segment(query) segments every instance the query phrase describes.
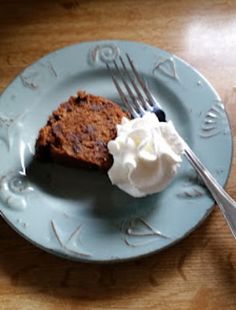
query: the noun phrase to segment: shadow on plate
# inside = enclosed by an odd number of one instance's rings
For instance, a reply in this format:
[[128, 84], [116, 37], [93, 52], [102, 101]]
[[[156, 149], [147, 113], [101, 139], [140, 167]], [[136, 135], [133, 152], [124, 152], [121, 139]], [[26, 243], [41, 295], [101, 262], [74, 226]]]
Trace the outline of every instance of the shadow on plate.
[[42, 163], [37, 160], [33, 159], [31, 163], [28, 165], [27, 172], [28, 179], [33, 186], [43, 194], [44, 193], [48, 194], [53, 197], [60, 198], [68, 202], [74, 204], [78, 203], [80, 207], [84, 205], [89, 206], [87, 212], [92, 212], [91, 216], [101, 217], [105, 219], [113, 219], [119, 217], [124, 217], [128, 216], [141, 217], [145, 218], [150, 215], [157, 205], [161, 195], [153, 195], [143, 198], [134, 198], [112, 185], [106, 173], [90, 170], [69, 168], [53, 163]]

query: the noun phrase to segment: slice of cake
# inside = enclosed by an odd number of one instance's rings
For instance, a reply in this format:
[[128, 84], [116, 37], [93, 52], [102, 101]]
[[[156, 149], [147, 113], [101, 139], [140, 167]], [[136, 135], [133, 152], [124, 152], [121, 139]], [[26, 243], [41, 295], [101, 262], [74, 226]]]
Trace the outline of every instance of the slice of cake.
[[61, 104], [57, 110], [50, 116], [45, 127], [40, 130], [38, 138], [36, 142], [36, 157], [45, 160], [49, 160], [75, 167], [79, 167], [96, 168], [104, 170], [108, 170], [111, 166], [113, 161], [112, 156], [108, 153], [107, 143], [116, 137], [116, 125], [120, 123], [123, 117], [128, 115], [118, 105], [102, 97], [95, 96], [79, 91], [76, 97], [72, 97], [66, 102]]

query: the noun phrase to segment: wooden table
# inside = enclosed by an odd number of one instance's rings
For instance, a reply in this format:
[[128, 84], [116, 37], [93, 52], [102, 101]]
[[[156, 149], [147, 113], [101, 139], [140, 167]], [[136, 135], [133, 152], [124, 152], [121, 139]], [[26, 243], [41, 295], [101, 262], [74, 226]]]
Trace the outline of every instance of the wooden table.
[[[14, 232], [4, 221], [0, 220], [0, 309], [147, 309], [210, 309], [236, 309], [236, 243], [224, 221], [220, 212], [216, 209], [204, 224], [183, 241], [163, 252], [141, 260], [121, 264], [107, 265], [85, 264], [66, 261], [48, 254], [34, 247]], [[218, 91], [225, 102], [235, 137], [236, 130], [236, 1], [224, 0], [135, 1], [83, 0], [43, 0], [39, 1], [21, 0], [0, 1], [0, 92], [26, 66], [52, 50], [82, 41], [104, 39], [122, 39], [139, 41], [151, 44], [174, 53], [183, 58], [203, 73]], [[236, 199], [236, 159], [234, 155], [232, 172], [227, 185], [228, 192]]]

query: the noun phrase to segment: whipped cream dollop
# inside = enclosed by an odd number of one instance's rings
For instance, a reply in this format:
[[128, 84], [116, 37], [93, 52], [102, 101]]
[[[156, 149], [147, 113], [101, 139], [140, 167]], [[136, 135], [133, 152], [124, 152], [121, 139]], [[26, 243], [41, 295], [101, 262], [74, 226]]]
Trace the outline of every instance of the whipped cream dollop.
[[154, 113], [146, 112], [143, 117], [130, 120], [124, 117], [121, 124], [117, 125], [117, 137], [113, 140], [109, 141], [108, 146], [108, 150], [113, 156], [114, 161], [112, 167], [108, 170], [108, 175], [112, 183], [127, 193], [135, 197], [141, 197], [162, 191], [171, 181], [176, 174], [182, 160], [180, 155], [183, 153], [185, 143], [176, 131], [171, 121], [167, 122], [160, 122]]

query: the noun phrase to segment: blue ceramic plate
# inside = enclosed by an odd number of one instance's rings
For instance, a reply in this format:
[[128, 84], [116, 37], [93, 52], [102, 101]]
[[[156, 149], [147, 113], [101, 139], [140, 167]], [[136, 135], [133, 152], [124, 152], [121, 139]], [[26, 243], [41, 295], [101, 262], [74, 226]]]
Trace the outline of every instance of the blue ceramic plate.
[[[232, 138], [229, 124], [222, 101], [207, 80], [190, 66], [180, 59], [155, 47], [133, 42], [119, 41], [101, 41], [83, 43], [67, 47], [49, 54], [27, 68], [9, 85], [0, 98], [0, 151], [1, 155], [0, 170], [0, 210], [3, 217], [16, 231], [34, 244], [47, 251], [73, 260], [102, 262], [124, 260], [143, 256], [160, 250], [174, 243], [184, 237], [206, 218], [213, 206], [213, 201], [199, 181], [195, 172], [185, 160], [174, 181], [162, 193], [139, 199], [133, 198], [111, 185], [107, 175], [97, 172], [85, 171], [62, 167], [58, 165], [37, 163], [33, 158], [35, 141], [40, 128], [46, 123], [48, 117], [57, 106], [80, 89], [119, 102], [118, 96], [105, 66], [105, 62], [110, 62], [120, 54], [129, 53], [167, 113], [168, 119], [172, 120], [179, 131], [200, 158], [222, 185], [226, 182], [231, 167], [232, 147]], [[158, 232], [162, 233], [165, 237], [160, 236]]]

